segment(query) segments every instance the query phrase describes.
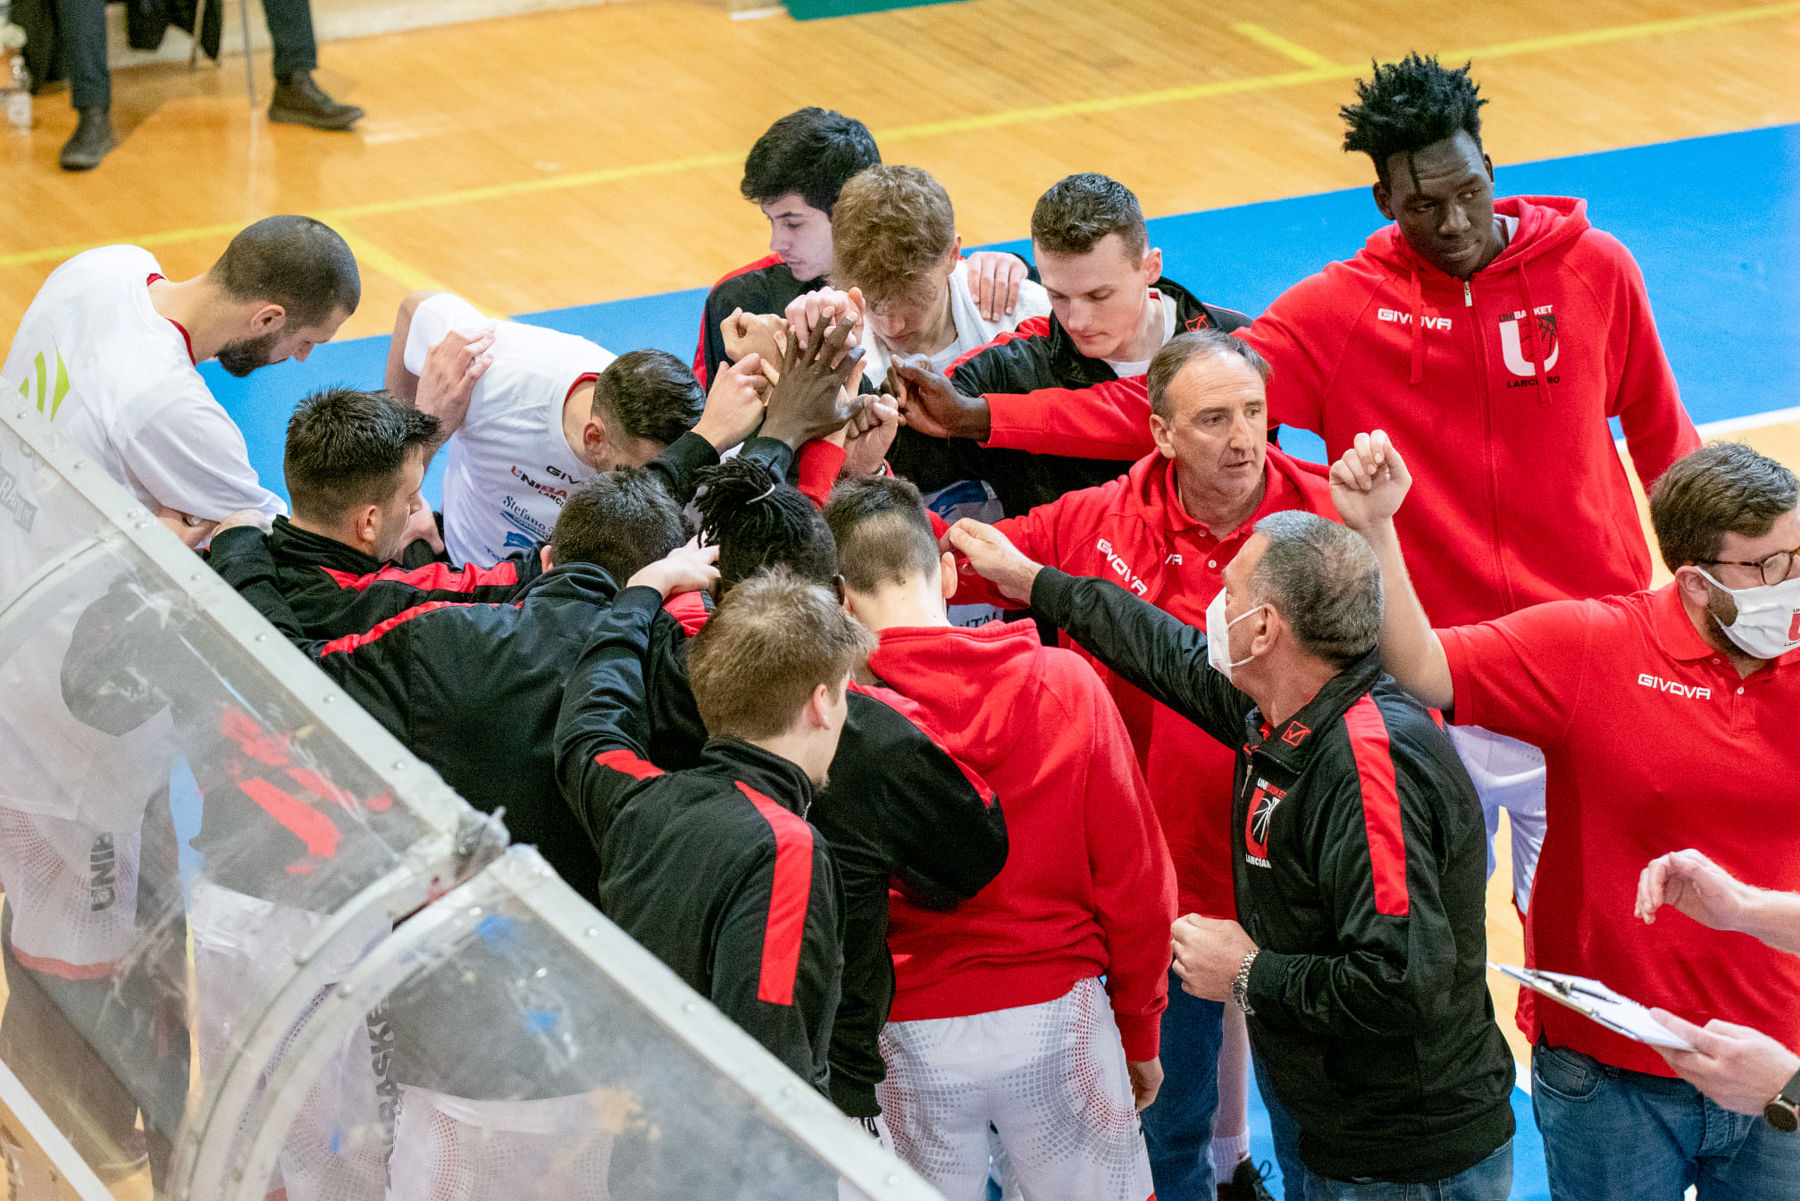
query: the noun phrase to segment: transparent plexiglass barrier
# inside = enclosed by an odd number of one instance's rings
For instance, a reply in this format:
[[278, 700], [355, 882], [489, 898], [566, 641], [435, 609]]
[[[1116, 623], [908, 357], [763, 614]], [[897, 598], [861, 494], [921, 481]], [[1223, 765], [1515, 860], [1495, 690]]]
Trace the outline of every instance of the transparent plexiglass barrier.
[[133, 498], [62, 444], [45, 420], [0, 383], [0, 952], [6, 975], [0, 1022], [0, 1132], [13, 1196], [249, 1201], [526, 1201], [531, 1198], [929, 1198], [936, 1194], [568, 888], [531, 848], [504, 849], [504, 829], [468, 806], [299, 655]]

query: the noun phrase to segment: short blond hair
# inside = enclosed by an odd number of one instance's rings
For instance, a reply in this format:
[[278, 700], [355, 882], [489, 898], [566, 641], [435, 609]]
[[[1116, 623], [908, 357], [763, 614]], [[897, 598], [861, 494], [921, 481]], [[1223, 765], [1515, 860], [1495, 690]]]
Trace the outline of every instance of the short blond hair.
[[909, 298], [918, 291], [923, 277], [945, 259], [955, 245], [956, 229], [952, 202], [941, 185], [927, 171], [911, 166], [876, 165], [859, 172], [844, 185], [832, 214], [834, 256], [832, 283], [839, 288], [859, 287], [870, 303]]
[[744, 580], [729, 591], [693, 641], [689, 655], [690, 683], [697, 709], [709, 735], [747, 740], [772, 737], [790, 729], [817, 686], [840, 689], [853, 669], [865, 662], [875, 642], [866, 629], [848, 615], [829, 590], [778, 567]]

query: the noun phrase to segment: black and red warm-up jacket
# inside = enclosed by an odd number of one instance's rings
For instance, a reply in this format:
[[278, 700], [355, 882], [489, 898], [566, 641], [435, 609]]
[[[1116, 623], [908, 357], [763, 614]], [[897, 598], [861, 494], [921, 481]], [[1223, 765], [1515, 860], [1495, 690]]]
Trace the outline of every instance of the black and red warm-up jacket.
[[[878, 1043], [894, 997], [895, 976], [887, 939], [891, 885], [926, 909], [949, 909], [975, 895], [999, 873], [1008, 859], [1008, 832], [1000, 803], [984, 782], [946, 749], [948, 742], [915, 702], [890, 690], [851, 683], [847, 699], [847, 715], [826, 787], [817, 791], [808, 818], [825, 838], [843, 884], [845, 968], [843, 990], [830, 1048], [830, 1096], [849, 1117], [871, 1117], [880, 1113], [875, 1090], [886, 1074]], [[652, 629], [647, 659], [648, 758], [669, 770], [697, 766], [708, 743], [688, 682], [686, 637], [680, 627], [658, 622]]]
[[1299, 1153], [1308, 1167], [1323, 1177], [1421, 1183], [1456, 1175], [1484, 1159], [1513, 1136], [1513, 1066], [1485, 980], [1486, 834], [1479, 800], [1454, 747], [1434, 717], [1383, 673], [1378, 648], [1345, 665], [1296, 713], [1271, 726], [1253, 700], [1208, 664], [1206, 634], [1105, 580], [1071, 576], [1047, 567], [1034, 580], [1030, 603], [1123, 677], [1235, 751], [1232, 853], [1238, 920], [1259, 950], [1250, 972], [1248, 1025], [1253, 1047], [1276, 1092], [1300, 1128]]
[[500, 809], [514, 841], [535, 845], [564, 879], [585, 896], [594, 897], [599, 868], [596, 850], [560, 795], [551, 744], [568, 671], [612, 603], [617, 587], [604, 569], [589, 563], [572, 563], [544, 572], [520, 590], [511, 604], [433, 601], [411, 607], [365, 631], [328, 639], [309, 637], [278, 590], [255, 582], [240, 592], [347, 693], [476, 808], [490, 813]]
[[784, 314], [789, 303], [801, 296], [828, 286], [823, 277], [800, 281], [778, 255], [771, 254], [728, 273], [716, 282], [706, 297], [693, 369], [703, 388], [714, 378], [721, 364], [728, 362], [720, 326], [738, 308], [749, 314]]
[[363, 632], [416, 605], [438, 601], [489, 603], [508, 601], [540, 574], [540, 562], [535, 553], [508, 559], [489, 567], [432, 563], [414, 569], [379, 560], [341, 541], [302, 529], [279, 515], [267, 536], [254, 527], [236, 527], [214, 537], [208, 559], [215, 570], [241, 592], [265, 582], [281, 594], [307, 637], [326, 639]]
[[[1181, 501], [1179, 464], [1157, 453], [1144, 458], [1119, 478], [1101, 486], [1072, 493], [996, 526], [1026, 557], [1070, 574], [1108, 578], [1188, 624], [1203, 627], [1206, 609], [1222, 587], [1223, 571], [1254, 533], [1256, 521], [1277, 511], [1302, 510], [1337, 520], [1324, 468], [1292, 459], [1271, 445], [1266, 451], [1264, 499], [1248, 518], [1220, 537], [1187, 513]], [[1176, 869], [1181, 912], [1228, 918], [1235, 914], [1229, 831], [1233, 761], [1230, 747], [1218, 744], [1179, 714], [1155, 701], [1094, 660], [1131, 734]], [[961, 561], [961, 588], [952, 603], [984, 602], [1003, 608], [1019, 607]], [[1064, 635], [1064, 644], [1085, 654], [1083, 646]]]
[[[961, 358], [951, 369], [950, 382], [964, 395], [982, 395], [988, 402], [992, 424], [988, 441], [932, 439], [906, 426], [898, 432], [888, 457], [893, 470], [929, 493], [962, 480], [984, 480], [992, 487], [1007, 516], [1016, 516], [1077, 489], [1097, 486], [1122, 474], [1131, 463], [1149, 452], [1145, 376], [1121, 379], [1107, 362], [1083, 355], [1054, 315], [1032, 319]], [[1176, 303], [1177, 330], [1216, 328], [1229, 332], [1249, 323], [1245, 314], [1202, 302], [1172, 280], [1160, 279], [1152, 287]], [[1066, 439], [1056, 431], [1066, 424], [1081, 430], [1084, 413], [1105, 421], [1133, 402], [1144, 409], [1144, 429], [1137, 438], [1108, 442], [1085, 430], [1079, 439]], [[1048, 423], [1037, 416], [1045, 409], [1055, 410], [1057, 420]]]
[[662, 599], [652, 588], [627, 588], [582, 652], [568, 683], [554, 740], [563, 792], [601, 854], [599, 898], [602, 911], [801, 1077], [828, 1092], [828, 1052], [844, 967], [842, 901], [837, 871], [820, 833], [805, 820], [814, 788], [798, 764], [733, 738], [709, 740], [694, 767], [669, 773], [649, 762], [645, 666]]

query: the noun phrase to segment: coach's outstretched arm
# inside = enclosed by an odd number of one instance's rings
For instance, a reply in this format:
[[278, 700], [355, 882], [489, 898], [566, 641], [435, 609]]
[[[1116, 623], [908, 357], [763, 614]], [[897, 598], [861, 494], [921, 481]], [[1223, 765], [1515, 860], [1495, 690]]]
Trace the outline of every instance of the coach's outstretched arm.
[[945, 534], [956, 551], [966, 557], [970, 566], [1010, 598], [1029, 602], [1034, 611], [1058, 625], [1103, 663], [1145, 693], [1182, 714], [1227, 747], [1235, 748], [1242, 739], [1244, 716], [1255, 703], [1208, 664], [1205, 632], [1185, 623], [1106, 580], [1069, 575], [1026, 558], [998, 529], [965, 517]]
[[1380, 644], [1384, 667], [1403, 688], [1425, 705], [1445, 712], [1453, 708], [1454, 687], [1443, 647], [1419, 601], [1411, 583], [1393, 520], [1410, 487], [1411, 479], [1404, 460], [1382, 430], [1356, 435], [1353, 444], [1329, 470], [1332, 500], [1345, 525], [1361, 534], [1375, 551], [1381, 569], [1383, 609]]

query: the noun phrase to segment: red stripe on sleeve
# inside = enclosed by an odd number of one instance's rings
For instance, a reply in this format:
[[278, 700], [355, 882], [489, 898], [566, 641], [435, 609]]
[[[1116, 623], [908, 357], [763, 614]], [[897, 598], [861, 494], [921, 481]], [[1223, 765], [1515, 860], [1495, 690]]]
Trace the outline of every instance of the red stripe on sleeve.
[[812, 879], [813, 830], [803, 819], [739, 781], [737, 786], [772, 828], [776, 841], [776, 854], [757, 996], [766, 1003], [792, 1005]]
[[1406, 853], [1399, 801], [1387, 727], [1373, 698], [1365, 694], [1344, 715], [1360, 783], [1367, 841], [1373, 873], [1374, 895], [1377, 912], [1389, 916], [1406, 916], [1410, 911], [1406, 880]]
[[479, 587], [512, 585], [518, 582], [517, 565], [511, 561], [504, 561], [488, 569], [470, 563], [456, 570], [447, 564], [437, 563], [410, 570], [398, 567], [386, 567], [374, 573], [357, 576], [350, 573], [329, 568], [320, 569], [341, 588], [362, 591], [379, 582], [401, 583], [424, 590], [469, 592]]
[[664, 774], [663, 771], [631, 751], [623, 749], [615, 749], [596, 754], [595, 761], [598, 765], [633, 777], [639, 780], [647, 780]]
[[461, 602], [433, 601], [412, 607], [380, 623], [367, 632], [341, 637], [326, 643], [320, 652], [320, 657], [336, 652], [350, 652], [374, 642], [394, 628], [425, 614], [444, 608], [458, 606]]
[[239, 789], [271, 817], [301, 841], [309, 854], [328, 858], [334, 855], [341, 833], [328, 817], [274, 784], [259, 778], [239, 780]]

